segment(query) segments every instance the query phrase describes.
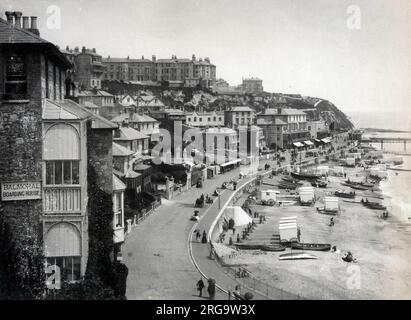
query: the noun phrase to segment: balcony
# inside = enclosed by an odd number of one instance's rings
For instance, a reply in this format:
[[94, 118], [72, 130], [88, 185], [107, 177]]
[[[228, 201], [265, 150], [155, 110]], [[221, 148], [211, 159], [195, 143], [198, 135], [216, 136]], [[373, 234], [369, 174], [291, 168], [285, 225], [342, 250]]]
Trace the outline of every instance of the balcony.
[[80, 186], [74, 187], [64, 187], [61, 186], [57, 187], [43, 187], [43, 209], [44, 213], [49, 214], [81, 214], [81, 190]]

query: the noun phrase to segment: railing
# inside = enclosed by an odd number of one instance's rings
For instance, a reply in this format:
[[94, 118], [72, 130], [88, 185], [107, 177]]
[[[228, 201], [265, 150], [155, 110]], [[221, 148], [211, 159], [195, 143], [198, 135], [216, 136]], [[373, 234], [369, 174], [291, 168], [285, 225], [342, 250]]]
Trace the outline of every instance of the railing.
[[157, 209], [161, 204], [161, 199], [159, 200], [154, 202], [148, 210], [146, 209], [142, 209], [140, 214], [135, 214], [133, 219], [128, 219], [125, 228], [125, 234], [127, 234], [131, 232], [131, 228], [141, 223], [149, 216], [154, 212], [155, 212], [156, 207]]
[[233, 278], [234, 278], [237, 283], [246, 288], [250, 289], [266, 296], [272, 299], [283, 300], [299, 300], [304, 299], [299, 295], [294, 294], [280, 288], [277, 288], [268, 284], [262, 280], [256, 278], [251, 275], [249, 271], [242, 267], [237, 267], [227, 266], [223, 260], [215, 254], [216, 261], [220, 266], [224, 273]]
[[44, 187], [43, 203], [44, 213], [80, 213], [81, 209], [81, 187]]

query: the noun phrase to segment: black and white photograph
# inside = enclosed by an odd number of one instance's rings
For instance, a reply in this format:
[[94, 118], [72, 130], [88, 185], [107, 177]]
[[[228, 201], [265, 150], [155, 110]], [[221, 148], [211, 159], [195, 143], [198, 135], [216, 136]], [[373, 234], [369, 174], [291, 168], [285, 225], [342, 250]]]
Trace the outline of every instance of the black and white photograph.
[[[199, 314], [255, 314], [254, 305], [261, 300], [411, 300], [411, 1], [402, 0], [0, 0], [0, 300], [135, 300], [156, 303], [151, 315], [191, 318]], [[170, 305], [166, 301], [198, 302], [198, 308]]]

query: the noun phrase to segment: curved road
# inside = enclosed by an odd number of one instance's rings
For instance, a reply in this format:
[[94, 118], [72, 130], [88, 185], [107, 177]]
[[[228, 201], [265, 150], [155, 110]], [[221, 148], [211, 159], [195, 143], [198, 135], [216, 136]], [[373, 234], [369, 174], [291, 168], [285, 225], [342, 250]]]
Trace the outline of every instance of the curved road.
[[[198, 299], [195, 286], [201, 275], [191, 261], [189, 252], [188, 239], [191, 230], [196, 222], [190, 221], [194, 208], [194, 201], [203, 194], [210, 194], [225, 181], [238, 177], [243, 166], [229, 172], [205, 181], [203, 188], [192, 188], [178, 195], [172, 200], [164, 200], [161, 206], [144, 221], [139, 225], [135, 226], [132, 231], [127, 237], [123, 250], [124, 262], [129, 269], [127, 284], [127, 299], [162, 299], [179, 300]], [[193, 257], [198, 263], [201, 269], [206, 275], [216, 278], [218, 284], [222, 283], [225, 288], [235, 286], [235, 280], [230, 284], [231, 279], [221, 271], [215, 262], [205, 258], [208, 250], [206, 245], [191, 241], [193, 249]], [[216, 200], [211, 208], [206, 205], [200, 212], [201, 219], [196, 226], [208, 233], [208, 229], [218, 213], [218, 200]], [[232, 191], [226, 190], [221, 194], [221, 207], [225, 204]], [[217, 290], [215, 299], [228, 299], [227, 295]], [[263, 166], [266, 161], [260, 161], [259, 167]], [[272, 167], [276, 166], [274, 162], [269, 161]], [[287, 163], [289, 163], [289, 153], [287, 152]], [[244, 179], [240, 184], [248, 180]], [[207, 296], [206, 291], [202, 294]], [[257, 299], [264, 298], [256, 296]]]

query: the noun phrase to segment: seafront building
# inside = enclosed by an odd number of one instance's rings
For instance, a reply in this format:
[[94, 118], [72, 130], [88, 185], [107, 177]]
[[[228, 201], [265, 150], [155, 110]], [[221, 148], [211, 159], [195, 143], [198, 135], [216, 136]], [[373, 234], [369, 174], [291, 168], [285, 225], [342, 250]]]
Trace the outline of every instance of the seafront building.
[[[0, 18], [0, 105], [2, 117], [0, 129], [0, 145], [2, 156], [0, 160], [0, 178], [2, 191], [0, 204], [4, 216], [10, 224], [15, 241], [24, 241], [29, 235], [33, 240], [33, 248], [38, 245], [43, 249], [46, 265], [55, 265], [60, 267], [63, 280], [73, 281], [78, 280], [84, 275], [88, 259], [89, 251], [88, 217], [90, 213], [89, 200], [94, 196], [88, 193], [89, 173], [94, 171], [97, 187], [112, 196], [114, 185], [121, 198], [122, 186], [113, 182], [112, 161], [112, 143], [113, 131], [118, 126], [69, 99], [65, 99], [65, 95], [70, 89], [65, 87], [66, 72], [73, 66], [55, 45], [39, 37], [39, 33], [36, 28], [37, 18], [32, 18], [30, 28], [27, 22], [29, 18], [23, 17], [26, 23], [21, 27], [20, 12], [7, 12], [7, 21]], [[116, 212], [122, 212], [120, 201], [116, 205]], [[117, 225], [122, 222], [117, 215]], [[7, 193], [3, 190], [14, 190]]]
[[185, 116], [185, 123], [190, 126], [195, 127], [213, 127], [224, 126], [224, 112], [212, 111], [214, 112], [199, 112], [187, 113]]

